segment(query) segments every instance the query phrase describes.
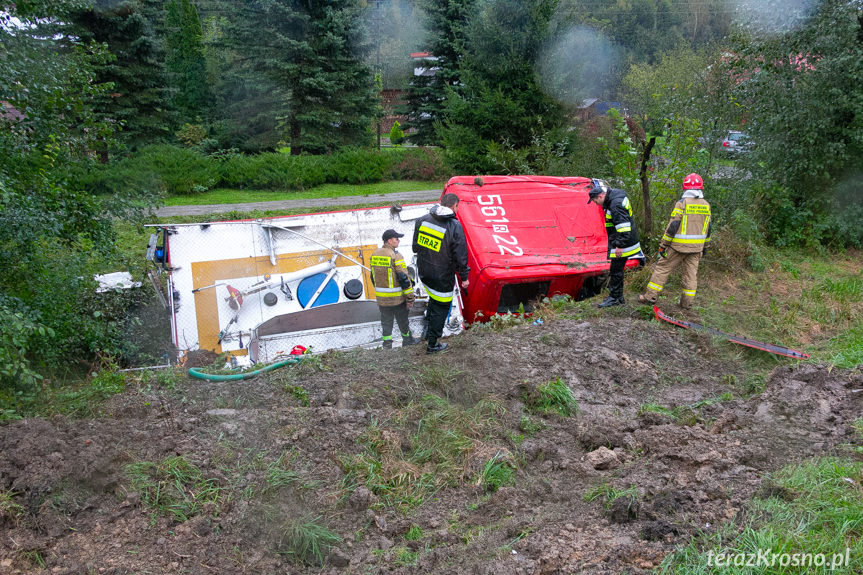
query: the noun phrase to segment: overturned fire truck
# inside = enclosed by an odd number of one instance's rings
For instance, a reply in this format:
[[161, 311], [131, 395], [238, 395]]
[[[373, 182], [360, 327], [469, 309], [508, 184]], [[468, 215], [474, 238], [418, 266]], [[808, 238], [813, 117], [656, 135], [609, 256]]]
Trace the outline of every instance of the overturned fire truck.
[[[228, 352], [244, 363], [271, 362], [300, 346], [315, 352], [353, 347], [373, 347], [381, 343], [381, 325], [368, 265], [371, 254], [381, 243], [382, 232], [390, 227], [411, 238], [416, 219], [426, 214], [432, 203], [258, 219], [190, 224], [155, 224], [147, 255], [167, 274], [172, 341], [181, 355], [197, 349]], [[599, 207], [587, 202], [590, 179], [578, 177], [506, 176], [464, 177], [451, 178], [442, 193], [455, 193], [460, 199], [458, 218], [464, 227], [468, 246], [470, 288], [455, 296], [444, 333], [445, 337], [499, 313], [529, 311], [531, 304], [543, 297], [566, 294], [579, 299], [597, 294], [608, 267], [604, 217]], [[401, 247], [417, 295], [410, 317], [412, 333], [420, 335], [428, 296], [416, 272], [416, 259], [407, 240]]]

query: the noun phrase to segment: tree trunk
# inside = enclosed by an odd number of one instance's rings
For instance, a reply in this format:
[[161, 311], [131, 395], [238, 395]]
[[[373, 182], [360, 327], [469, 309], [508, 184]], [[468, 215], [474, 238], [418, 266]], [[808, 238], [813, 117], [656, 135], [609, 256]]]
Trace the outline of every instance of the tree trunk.
[[641, 164], [639, 177], [641, 182], [641, 187], [644, 212], [644, 233], [647, 234], [651, 233], [653, 228], [651, 204], [650, 199], [650, 188], [649, 177], [647, 171], [649, 161], [652, 149], [656, 141], [656, 137], [652, 136], [643, 147], [641, 157]]
[[292, 114], [289, 122], [290, 142], [291, 150], [289, 154], [293, 156], [302, 154], [301, 128], [298, 119]]

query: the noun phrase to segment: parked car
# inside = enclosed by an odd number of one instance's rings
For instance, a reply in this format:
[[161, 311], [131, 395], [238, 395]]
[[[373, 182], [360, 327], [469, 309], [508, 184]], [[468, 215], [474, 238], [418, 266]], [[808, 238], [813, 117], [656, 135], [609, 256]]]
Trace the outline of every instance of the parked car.
[[740, 131], [729, 131], [723, 141], [721, 151], [730, 155], [733, 155], [750, 151], [752, 143], [748, 135]]

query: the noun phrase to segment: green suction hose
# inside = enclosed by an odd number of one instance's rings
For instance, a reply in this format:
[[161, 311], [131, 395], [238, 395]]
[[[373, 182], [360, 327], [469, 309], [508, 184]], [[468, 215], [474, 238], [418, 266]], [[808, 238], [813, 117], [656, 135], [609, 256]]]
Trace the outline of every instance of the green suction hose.
[[193, 377], [206, 380], [217, 381], [234, 381], [248, 379], [265, 372], [274, 370], [287, 365], [299, 363], [301, 360], [300, 356], [271, 364], [255, 371], [238, 374], [234, 374], [224, 375], [203, 373], [199, 368], [193, 367], [188, 370], [188, 374]]

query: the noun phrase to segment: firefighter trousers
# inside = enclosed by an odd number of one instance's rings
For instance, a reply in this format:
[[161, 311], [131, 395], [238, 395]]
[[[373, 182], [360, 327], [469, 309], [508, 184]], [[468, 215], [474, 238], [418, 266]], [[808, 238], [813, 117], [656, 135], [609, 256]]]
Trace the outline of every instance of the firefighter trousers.
[[441, 302], [430, 298], [426, 312], [426, 318], [428, 323], [427, 340], [429, 346], [432, 347], [436, 344], [438, 339], [442, 336], [445, 323], [452, 304], [451, 302]]
[[397, 321], [400, 332], [403, 336], [410, 334], [409, 323], [409, 312], [404, 302], [393, 306], [379, 306], [381, 317], [382, 334], [384, 340], [391, 339], [392, 332], [394, 324], [394, 320]]
[[608, 287], [610, 296], [619, 300], [623, 300], [624, 276], [624, 271], [628, 258], [612, 258], [610, 266]]
[[690, 308], [696, 295], [698, 266], [702, 255], [702, 252], [684, 253], [668, 248], [667, 257], [659, 259], [655, 266], [643, 297], [654, 303], [662, 291], [671, 273], [680, 266], [681, 274], [682, 293], [679, 305], [684, 308]]

